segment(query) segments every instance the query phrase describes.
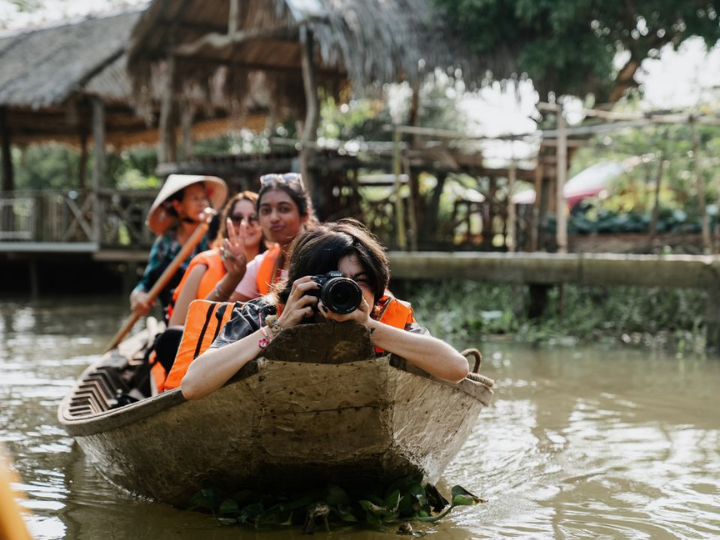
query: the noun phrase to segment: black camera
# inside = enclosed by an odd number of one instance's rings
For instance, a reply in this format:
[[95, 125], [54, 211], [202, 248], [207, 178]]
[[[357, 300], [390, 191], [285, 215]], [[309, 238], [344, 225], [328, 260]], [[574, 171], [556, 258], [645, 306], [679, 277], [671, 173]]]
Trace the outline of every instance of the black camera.
[[319, 298], [326, 307], [335, 313], [340, 314], [348, 314], [358, 309], [362, 302], [362, 292], [359, 286], [354, 280], [344, 277], [341, 271], [331, 271], [324, 275], [313, 276], [311, 279], [320, 285], [320, 289], [310, 291], [306, 293]]

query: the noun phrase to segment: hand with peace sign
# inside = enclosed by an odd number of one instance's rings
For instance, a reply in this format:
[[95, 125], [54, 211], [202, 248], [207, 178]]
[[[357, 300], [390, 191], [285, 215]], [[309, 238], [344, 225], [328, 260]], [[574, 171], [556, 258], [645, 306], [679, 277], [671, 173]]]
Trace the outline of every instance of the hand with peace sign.
[[245, 274], [247, 264], [246, 245], [245, 240], [248, 235], [248, 227], [247, 223], [244, 219], [236, 229], [232, 221], [229, 217], [226, 222], [227, 230], [227, 237], [223, 242], [221, 250], [221, 255], [226, 270], [229, 275], [240, 278]]

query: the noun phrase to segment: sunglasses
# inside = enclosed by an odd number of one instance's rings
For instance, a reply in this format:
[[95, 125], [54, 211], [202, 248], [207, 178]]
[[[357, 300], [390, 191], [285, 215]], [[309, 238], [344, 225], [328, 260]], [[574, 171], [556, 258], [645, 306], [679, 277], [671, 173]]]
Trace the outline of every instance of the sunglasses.
[[229, 219], [232, 221], [233, 225], [240, 225], [245, 218], [249, 225], [256, 225], [260, 222], [257, 214], [249, 214], [247, 217], [242, 214], [234, 214], [229, 216]]
[[304, 186], [301, 173], [285, 173], [283, 174], [268, 174], [260, 176], [260, 182], [262, 186], [270, 184], [274, 182], [285, 183], [285, 184], [298, 183], [304, 191]]

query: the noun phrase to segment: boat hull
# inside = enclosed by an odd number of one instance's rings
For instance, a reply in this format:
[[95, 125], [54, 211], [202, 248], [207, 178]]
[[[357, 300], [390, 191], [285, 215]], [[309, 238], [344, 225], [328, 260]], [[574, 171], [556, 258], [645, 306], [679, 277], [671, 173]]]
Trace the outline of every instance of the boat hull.
[[[332, 483], [358, 485], [391, 479], [419, 472], [434, 482], [468, 437], [480, 410], [492, 399], [491, 380], [466, 380], [455, 386], [401, 368], [405, 362], [390, 355], [375, 357], [363, 333], [357, 334], [366, 341], [356, 353], [346, 340], [345, 352], [296, 357], [298, 349], [274, 352], [249, 364], [229, 384], [203, 399], [188, 403], [177, 389], [88, 419], [72, 419], [60, 412], [61, 421], [104, 476], [129, 491], [180, 506], [187, 505], [194, 494], [204, 487], [232, 490], [245, 489], [277, 490], [300, 489]], [[347, 361], [360, 353], [366, 360]]]

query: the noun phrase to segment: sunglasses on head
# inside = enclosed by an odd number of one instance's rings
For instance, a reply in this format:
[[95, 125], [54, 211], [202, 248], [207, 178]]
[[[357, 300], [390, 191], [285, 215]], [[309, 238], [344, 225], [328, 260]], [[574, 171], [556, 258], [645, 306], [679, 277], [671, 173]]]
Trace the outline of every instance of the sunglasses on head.
[[283, 174], [268, 174], [260, 176], [260, 182], [262, 186], [270, 184], [276, 182], [288, 184], [293, 183], [298, 183], [303, 190], [304, 186], [302, 176], [300, 173], [285, 173]]
[[240, 213], [241, 214], [233, 214], [228, 217], [232, 221], [233, 225], [239, 226], [242, 222], [246, 218], [249, 225], [256, 225], [260, 222], [257, 214], [249, 214], [247, 217]]

